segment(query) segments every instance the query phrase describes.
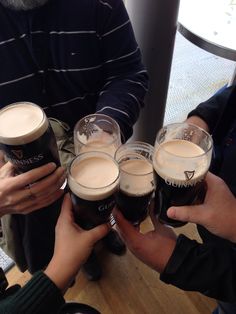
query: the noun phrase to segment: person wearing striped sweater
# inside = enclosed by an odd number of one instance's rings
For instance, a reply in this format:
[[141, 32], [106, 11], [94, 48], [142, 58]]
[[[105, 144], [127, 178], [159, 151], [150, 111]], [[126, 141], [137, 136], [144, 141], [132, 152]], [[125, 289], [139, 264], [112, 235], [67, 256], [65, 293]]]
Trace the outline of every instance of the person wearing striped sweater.
[[[147, 73], [142, 64], [140, 50], [136, 42], [129, 17], [122, 0], [10, 0], [0, 0], [0, 108], [17, 101], [29, 101], [40, 105], [45, 111], [47, 116], [64, 121], [72, 131], [75, 124], [82, 116], [96, 112], [108, 115], [118, 121], [124, 142], [132, 135], [133, 124], [137, 121], [140, 110], [144, 104], [144, 97], [147, 91]], [[22, 271], [27, 267], [32, 273], [44, 267], [49, 261], [52, 255], [54, 240], [54, 229], [58, 215], [61, 201], [61, 197], [56, 201], [41, 209], [41, 203], [34, 199], [32, 203], [33, 212], [26, 215], [11, 215], [11, 223], [14, 227], [13, 239], [17, 245], [11, 247], [11, 253]], [[119, 254], [123, 252], [125, 247], [116, 233], [110, 232], [106, 239], [107, 244], [112, 243], [117, 244], [112, 252]], [[97, 280], [101, 275], [101, 269], [94, 258], [92, 270], [98, 270], [88, 278]]]

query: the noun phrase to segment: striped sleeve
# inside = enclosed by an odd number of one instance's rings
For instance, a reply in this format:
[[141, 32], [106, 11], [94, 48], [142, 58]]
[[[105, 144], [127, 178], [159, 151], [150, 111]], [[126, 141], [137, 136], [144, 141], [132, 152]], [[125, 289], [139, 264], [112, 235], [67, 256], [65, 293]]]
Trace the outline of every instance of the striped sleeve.
[[135, 39], [130, 20], [122, 0], [108, 0], [99, 2], [99, 10], [100, 14], [99, 27], [99, 36], [102, 50], [103, 68], [103, 74], [105, 83], [100, 93], [97, 105], [97, 111], [111, 116], [119, 123], [125, 141], [132, 135], [132, 127], [138, 118], [140, 110], [144, 104], [144, 97], [147, 91], [147, 73], [142, 64], [140, 50]]

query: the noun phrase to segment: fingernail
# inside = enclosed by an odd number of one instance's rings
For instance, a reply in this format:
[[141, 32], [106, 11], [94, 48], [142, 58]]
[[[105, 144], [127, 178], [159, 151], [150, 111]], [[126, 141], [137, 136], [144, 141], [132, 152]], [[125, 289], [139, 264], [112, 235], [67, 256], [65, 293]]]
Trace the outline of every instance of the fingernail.
[[175, 218], [176, 214], [176, 209], [172, 207], [170, 208], [169, 208], [167, 212], [167, 216], [171, 218]]

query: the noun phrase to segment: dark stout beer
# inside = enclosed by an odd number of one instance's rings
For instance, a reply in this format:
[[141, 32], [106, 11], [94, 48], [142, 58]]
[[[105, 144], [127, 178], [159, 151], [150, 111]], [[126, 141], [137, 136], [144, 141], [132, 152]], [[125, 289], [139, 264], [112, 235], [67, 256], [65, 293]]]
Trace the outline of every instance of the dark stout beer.
[[168, 208], [172, 206], [180, 206], [201, 203], [203, 200], [205, 192], [205, 186], [204, 179], [209, 167], [210, 158], [201, 147], [189, 141], [180, 139], [176, 139], [161, 143], [158, 147], [156, 147], [153, 160], [154, 171], [154, 175], [156, 183], [155, 207], [155, 211], [161, 222], [175, 227], [179, 227], [185, 224], [185, 223], [168, 218], [167, 213]]
[[117, 206], [124, 216], [124, 217], [135, 225], [140, 224], [147, 216], [154, 189], [153, 169], [152, 162], [153, 146], [143, 142], [135, 142], [133, 143], [128, 143], [121, 146], [117, 151], [115, 157], [119, 163], [120, 169], [120, 185], [118, 193], [116, 195]]
[[108, 154], [101, 152], [86, 152], [78, 155], [72, 162], [69, 168], [68, 184], [71, 192], [71, 196], [73, 204], [74, 214], [76, 223], [84, 229], [90, 229], [98, 225], [109, 221], [110, 219], [111, 212], [115, 204], [115, 200], [114, 195], [117, 190], [119, 182], [119, 167], [115, 160]]
[[134, 224], [138, 224], [142, 221], [147, 217], [149, 205], [152, 197], [154, 187], [153, 182], [153, 171], [152, 164], [145, 160], [135, 159], [137, 160], [128, 160], [120, 164], [121, 175], [121, 179], [120, 188], [117, 194], [116, 201], [119, 209], [127, 220], [128, 220]]
[[45, 114], [41, 108], [34, 104], [26, 102], [20, 102], [4, 107], [0, 112], [0, 149], [4, 151], [7, 157], [12, 163], [18, 173], [22, 173], [50, 162], [55, 162], [58, 166], [60, 164], [57, 146], [55, 136]]

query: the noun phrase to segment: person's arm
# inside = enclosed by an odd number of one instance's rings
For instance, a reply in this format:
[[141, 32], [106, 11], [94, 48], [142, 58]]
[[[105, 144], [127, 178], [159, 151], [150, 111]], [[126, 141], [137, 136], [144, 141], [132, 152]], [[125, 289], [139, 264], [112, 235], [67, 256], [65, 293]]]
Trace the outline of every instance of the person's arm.
[[213, 242], [201, 244], [182, 235], [177, 238], [172, 229], [157, 222], [155, 218], [152, 219], [155, 229], [145, 234], [141, 233], [125, 220], [117, 210], [114, 214], [117, 224], [118, 230], [130, 250], [136, 257], [155, 270], [160, 273], [160, 279], [166, 283], [171, 284], [184, 290], [197, 291], [214, 298], [224, 301], [232, 302], [236, 300], [236, 271], [235, 267], [236, 259], [236, 251], [229, 245], [215, 245]]
[[124, 240], [130, 251], [139, 259], [153, 269], [160, 273], [163, 271], [174, 250], [176, 243], [177, 238], [173, 230], [166, 226], [159, 223], [155, 217], [151, 217], [153, 222], [154, 230], [148, 232], [144, 234], [142, 233], [125, 219], [119, 210], [116, 209], [112, 212], [115, 218], [117, 229], [121, 236]]
[[[223, 122], [227, 123], [224, 118], [224, 113], [225, 115], [226, 110], [231, 110], [232, 105], [231, 105], [233, 101], [230, 100], [235, 97], [236, 90], [235, 86], [230, 86], [232, 87], [224, 88], [220, 91], [207, 100], [201, 103], [193, 110], [188, 114], [188, 118], [187, 122], [192, 123], [204, 128], [204, 130], [206, 125], [208, 133], [213, 133], [218, 124]], [[193, 120], [197, 117], [200, 118], [202, 121]]]
[[179, 235], [174, 251], [165, 268], [159, 278], [166, 283], [171, 284], [183, 290], [190, 291], [197, 291], [207, 296], [226, 302], [236, 302], [236, 271], [235, 267], [236, 263], [236, 250], [232, 246], [225, 244], [216, 244], [212, 241], [201, 244], [194, 240], [189, 239], [183, 235]]
[[64, 302], [63, 294], [66, 290], [76, 275], [82, 265], [88, 257], [95, 243], [106, 235], [110, 228], [107, 224], [101, 225], [93, 229], [87, 231], [83, 230], [74, 222], [70, 199], [67, 194], [62, 205], [62, 210], [57, 223], [55, 244], [53, 257], [45, 271], [37, 272], [28, 283], [14, 294], [5, 299], [0, 300], [0, 313], [13, 314], [34, 314], [57, 313]]
[[14, 177], [14, 166], [9, 162], [8, 162], [0, 167], [0, 217], [6, 214], [26, 214], [51, 204], [63, 195], [64, 191], [60, 189], [65, 179], [65, 172], [63, 168], [59, 166], [56, 170], [56, 166], [53, 162]]
[[110, 0], [106, 2], [109, 6], [100, 5], [100, 26], [99, 33], [101, 41], [101, 45], [103, 62], [104, 79], [105, 83], [100, 94], [97, 105], [97, 112], [109, 115], [119, 123], [123, 137], [123, 140], [127, 140], [132, 134], [132, 127], [138, 118], [140, 110], [144, 104], [144, 97], [147, 91], [147, 73], [141, 62], [140, 50], [135, 39], [131, 23], [122, 0]]
[[195, 223], [201, 225], [207, 229], [207, 230], [216, 235], [223, 238], [236, 243], [236, 198], [231, 192], [228, 187], [222, 179], [210, 173], [208, 173], [206, 177], [207, 188], [207, 192], [203, 203], [199, 205], [184, 206], [174, 207], [169, 208], [167, 213], [168, 217], [182, 221]]

